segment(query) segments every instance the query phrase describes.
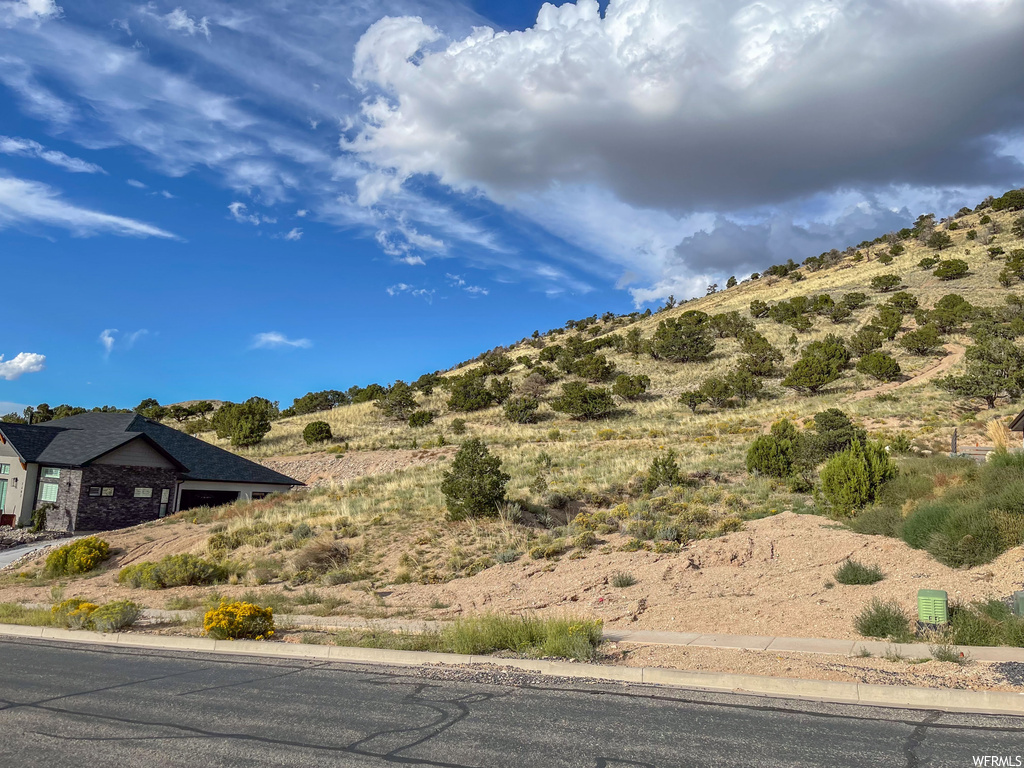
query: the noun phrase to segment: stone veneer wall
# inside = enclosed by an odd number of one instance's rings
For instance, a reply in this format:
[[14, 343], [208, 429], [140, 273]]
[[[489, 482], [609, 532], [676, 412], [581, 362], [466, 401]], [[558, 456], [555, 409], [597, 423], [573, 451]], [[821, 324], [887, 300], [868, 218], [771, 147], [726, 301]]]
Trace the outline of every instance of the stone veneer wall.
[[[124, 527], [159, 518], [161, 491], [167, 488], [173, 501], [177, 474], [175, 469], [167, 468], [135, 466], [92, 465], [83, 468], [80, 473], [79, 496], [74, 529], [79, 530], [109, 530]], [[90, 486], [114, 487], [114, 497], [89, 496]], [[152, 498], [134, 498], [135, 487], [149, 487], [153, 489]]]
[[[78, 509], [81, 488], [82, 474], [81, 470], [62, 468], [60, 474], [57, 499], [47, 514], [46, 525], [46, 530], [69, 531], [74, 530], [76, 513]], [[26, 498], [35, 494], [36, 490], [25, 488]], [[43, 502], [37, 502], [37, 507], [42, 506]]]

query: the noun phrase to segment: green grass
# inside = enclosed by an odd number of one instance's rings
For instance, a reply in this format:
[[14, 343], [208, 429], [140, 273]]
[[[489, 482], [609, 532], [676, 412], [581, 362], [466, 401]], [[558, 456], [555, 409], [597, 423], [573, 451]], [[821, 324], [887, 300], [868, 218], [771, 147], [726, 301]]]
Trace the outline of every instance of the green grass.
[[610, 582], [613, 587], [620, 588], [626, 588], [634, 585], [637, 583], [637, 579], [629, 573], [623, 572], [618, 572], [611, 577]]
[[36, 626], [50, 626], [52, 622], [52, 612], [46, 608], [27, 608], [17, 603], [0, 603], [0, 623]]
[[852, 559], [848, 559], [834, 572], [834, 578], [837, 583], [848, 585], [872, 585], [884, 579], [884, 573], [876, 566], [864, 565]]
[[348, 646], [452, 653], [470, 655], [483, 655], [501, 652], [512, 652], [525, 657], [556, 657], [588, 662], [595, 658], [601, 641], [602, 622], [582, 619], [525, 617], [485, 614], [480, 616], [460, 619], [441, 630], [421, 633], [389, 632], [382, 630], [349, 630], [337, 633], [334, 637], [335, 644]]
[[896, 601], [883, 601], [876, 598], [855, 618], [855, 629], [864, 636], [886, 639], [896, 642], [907, 642], [913, 639], [911, 629], [910, 618]]

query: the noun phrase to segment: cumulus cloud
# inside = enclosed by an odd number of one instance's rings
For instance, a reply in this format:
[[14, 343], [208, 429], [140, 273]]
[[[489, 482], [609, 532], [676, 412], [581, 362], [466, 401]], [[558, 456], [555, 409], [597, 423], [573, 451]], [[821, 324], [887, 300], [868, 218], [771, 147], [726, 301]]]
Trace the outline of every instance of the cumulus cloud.
[[289, 231], [283, 235], [283, 239], [290, 241], [298, 241], [302, 238], [303, 234], [303, 230], [300, 228], [294, 228]]
[[[478, 26], [468, 36], [452, 38], [416, 17], [388, 17], [374, 24], [355, 46], [354, 77], [365, 90], [361, 125], [342, 144], [379, 170], [363, 182], [359, 198], [367, 203], [416, 177], [436, 178], [453, 190], [485, 196], [546, 224], [578, 245], [608, 237], [623, 245], [608, 259], [651, 280], [694, 278], [700, 264], [679, 265], [688, 245], [698, 259], [712, 244], [685, 241], [731, 216], [750, 220], [755, 211], [776, 235], [785, 227], [764, 210], [846, 190], [858, 190], [866, 200], [875, 190], [901, 186], [937, 189], [1010, 186], [1024, 179], [1024, 164], [1003, 150], [1008, 135], [1019, 135], [1024, 112], [1018, 72], [1024, 41], [1024, 3], [1020, 0], [878, 0], [869, 9], [854, 0], [775, 0], [751, 4], [746, 0], [610, 0], [603, 16], [595, 0], [557, 6], [545, 4], [529, 30], [506, 32]], [[599, 201], [598, 211], [575, 210], [565, 219], [556, 210], [574, 207], [568, 190], [582, 189]], [[646, 235], [630, 227], [630, 210], [656, 225]], [[729, 229], [715, 238], [722, 242], [739, 233]]]
[[274, 331], [255, 334], [249, 349], [262, 349], [297, 348], [308, 348], [312, 346], [312, 341], [306, 338], [290, 339], [283, 334]]
[[239, 201], [229, 203], [228, 207], [231, 217], [236, 221], [240, 223], [249, 223], [258, 226], [264, 223], [276, 223], [278, 219], [255, 213], [250, 213], [246, 204]]
[[8, 176], [0, 176], [0, 230], [7, 226], [41, 224], [64, 228], [79, 236], [88, 236], [103, 232], [125, 236], [177, 239], [174, 234], [149, 224], [132, 219], [104, 213], [77, 206], [63, 199], [58, 192], [45, 184]]
[[99, 336], [99, 343], [103, 346], [105, 357], [109, 357], [113, 350], [116, 340], [115, 334], [118, 334], [118, 329], [104, 329]]
[[11, 27], [22, 21], [40, 22], [59, 17], [62, 13], [62, 9], [52, 0], [5, 0], [0, 2], [0, 25]]
[[106, 173], [100, 166], [55, 150], [49, 150], [34, 140], [0, 135], [0, 153], [12, 155], [37, 158], [74, 173]]
[[4, 356], [0, 353], [0, 378], [10, 381], [16, 380], [24, 374], [40, 372], [45, 368], [46, 356], [40, 354], [23, 352], [8, 360], [4, 360]]

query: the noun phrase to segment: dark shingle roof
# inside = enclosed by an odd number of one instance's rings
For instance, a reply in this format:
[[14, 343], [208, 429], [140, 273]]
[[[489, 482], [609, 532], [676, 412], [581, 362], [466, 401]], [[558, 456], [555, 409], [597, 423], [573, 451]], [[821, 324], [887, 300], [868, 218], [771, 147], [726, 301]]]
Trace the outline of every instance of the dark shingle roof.
[[[38, 461], [74, 465], [84, 464], [131, 440], [144, 437], [184, 468], [183, 479], [188, 480], [281, 485], [303, 485], [299, 481], [179, 431], [135, 414], [105, 413], [86, 413], [32, 426], [4, 424], [0, 426], [26, 461]], [[60, 450], [53, 456], [77, 457], [78, 461], [58, 461], [48, 457], [51, 444]], [[27, 456], [21, 446], [23, 442], [30, 446], [42, 445], [42, 449], [31, 449], [35, 458]], [[18, 427], [18, 436], [7, 432], [7, 427]], [[84, 458], [92, 450], [92, 456]]]
[[50, 430], [41, 430], [34, 426], [12, 423], [0, 423], [0, 432], [2, 432], [25, 462], [37, 462], [39, 456], [53, 440], [57, 438], [63, 431], [58, 429]]
[[1012, 431], [1024, 431], [1024, 411], [1023, 411], [1015, 417], [1008, 428]]

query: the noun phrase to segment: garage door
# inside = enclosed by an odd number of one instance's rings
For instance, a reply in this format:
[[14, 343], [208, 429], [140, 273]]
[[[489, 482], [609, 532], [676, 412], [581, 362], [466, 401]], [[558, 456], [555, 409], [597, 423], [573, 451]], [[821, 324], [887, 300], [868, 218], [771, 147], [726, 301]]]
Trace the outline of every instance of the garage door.
[[191, 490], [182, 490], [181, 496], [180, 510], [186, 510], [198, 507], [205, 506], [213, 507], [235, 502], [239, 496], [239, 491]]

